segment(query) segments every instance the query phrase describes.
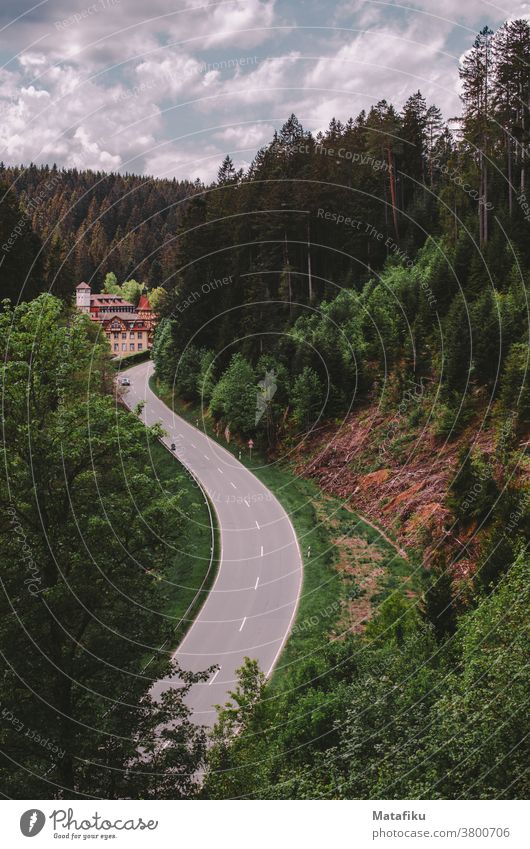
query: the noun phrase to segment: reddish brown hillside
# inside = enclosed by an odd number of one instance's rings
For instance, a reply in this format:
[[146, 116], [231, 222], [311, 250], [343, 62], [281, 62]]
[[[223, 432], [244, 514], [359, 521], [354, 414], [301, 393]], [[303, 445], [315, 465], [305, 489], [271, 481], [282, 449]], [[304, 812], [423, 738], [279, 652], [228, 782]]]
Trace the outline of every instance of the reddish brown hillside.
[[423, 551], [426, 566], [435, 549], [441, 545], [455, 562], [455, 570], [463, 576], [469, 573], [477, 556], [479, 544], [473, 524], [464, 530], [455, 527], [452, 515], [446, 504], [448, 489], [456, 470], [459, 451], [464, 444], [474, 443], [475, 447], [488, 454], [493, 450], [495, 443], [493, 431], [475, 424], [467, 426], [466, 431], [450, 442], [435, 436], [432, 427], [419, 424], [411, 427], [410, 418], [384, 414], [376, 404], [366, 406], [349, 416], [340, 427], [333, 425], [324, 426], [304, 440], [294, 453], [297, 473], [314, 478], [324, 490], [347, 501], [356, 510], [384, 528], [402, 547]]

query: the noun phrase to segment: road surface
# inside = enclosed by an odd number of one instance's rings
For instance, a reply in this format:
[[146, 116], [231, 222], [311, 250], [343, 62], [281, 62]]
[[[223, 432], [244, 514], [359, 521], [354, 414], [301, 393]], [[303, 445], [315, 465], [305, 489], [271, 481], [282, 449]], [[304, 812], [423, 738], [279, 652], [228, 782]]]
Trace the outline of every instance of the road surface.
[[[141, 418], [148, 426], [160, 422], [167, 435], [163, 441], [168, 447], [175, 442], [177, 457], [196, 477], [209, 495], [216, 511], [220, 532], [220, 560], [216, 579], [198, 615], [174, 655], [182, 668], [198, 672], [216, 664], [220, 667], [207, 682], [193, 685], [187, 700], [192, 709], [194, 721], [210, 727], [216, 720], [215, 704], [223, 704], [236, 682], [235, 670], [242, 665], [245, 656], [257, 659], [266, 676], [270, 674], [288, 637], [295, 615], [302, 584], [302, 560], [295, 532], [287, 514], [275, 497], [230, 453], [202, 432], [175, 414], [149, 388], [148, 380], [154, 366], [149, 361], [133, 367], [125, 372], [132, 384], [123, 393], [124, 402], [133, 409], [141, 400], [145, 404]], [[176, 683], [166, 679], [154, 685], [152, 692], [156, 695]]]

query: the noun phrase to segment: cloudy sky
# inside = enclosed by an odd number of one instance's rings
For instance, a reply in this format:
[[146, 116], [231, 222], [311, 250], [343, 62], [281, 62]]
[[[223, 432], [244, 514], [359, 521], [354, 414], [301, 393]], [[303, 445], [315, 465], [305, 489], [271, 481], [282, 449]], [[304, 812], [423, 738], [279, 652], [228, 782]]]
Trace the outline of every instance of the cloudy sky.
[[530, 4], [510, 1], [496, 3], [479, 0], [405, 0], [401, 3], [376, 0], [178, 0], [40, 0], [0, 0], [0, 100], [3, 104], [0, 125], [0, 158], [9, 164], [33, 162], [208, 180], [213, 177], [226, 152], [243, 167], [293, 111], [309, 130], [325, 129], [333, 115], [345, 121], [384, 96], [400, 108], [407, 96], [418, 88], [449, 117], [459, 112], [457, 61], [486, 22], [493, 28], [507, 18], [530, 17]]

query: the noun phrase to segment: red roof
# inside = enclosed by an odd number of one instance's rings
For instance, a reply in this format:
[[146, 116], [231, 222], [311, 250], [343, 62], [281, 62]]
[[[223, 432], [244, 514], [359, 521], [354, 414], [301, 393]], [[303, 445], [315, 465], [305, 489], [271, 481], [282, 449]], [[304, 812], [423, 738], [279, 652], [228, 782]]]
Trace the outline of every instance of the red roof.
[[91, 306], [96, 307], [111, 307], [118, 310], [123, 307], [132, 307], [133, 305], [120, 297], [113, 295], [101, 295], [97, 294], [91, 296]]
[[91, 287], [89, 285], [84, 282], [82, 282], [75, 288], [78, 289], [89, 289], [90, 291]]
[[140, 310], [151, 310], [151, 306], [150, 306], [148, 298], [146, 295], [142, 294], [139, 301], [137, 309]]

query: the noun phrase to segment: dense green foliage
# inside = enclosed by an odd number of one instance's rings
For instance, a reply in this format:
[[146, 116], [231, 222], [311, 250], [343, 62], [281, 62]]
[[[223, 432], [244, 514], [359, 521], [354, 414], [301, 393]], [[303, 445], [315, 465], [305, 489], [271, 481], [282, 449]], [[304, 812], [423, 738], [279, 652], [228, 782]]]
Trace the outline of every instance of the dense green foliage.
[[[436, 108], [427, 105], [419, 92], [410, 97], [400, 113], [385, 100], [345, 124], [333, 119], [327, 132], [314, 137], [292, 116], [268, 146], [259, 152], [247, 173], [236, 172], [227, 156], [214, 188], [191, 199], [181, 229], [178, 273], [164, 284], [169, 291], [154, 357], [158, 375], [168, 383], [188, 366], [188, 348], [210, 351], [215, 381], [224, 380], [235, 352], [247, 360], [240, 390], [245, 394], [249, 369], [255, 369], [257, 383], [265, 374], [259, 362], [265, 355], [276, 374], [283, 374], [284, 409], [297, 427], [307, 429], [318, 420], [346, 412], [354, 401], [379, 388], [389, 371], [398, 369], [405, 379], [426, 376], [441, 383], [437, 409], [439, 436], [454, 437], [470, 419], [477, 391], [516, 410], [522, 427], [527, 419], [526, 358], [529, 328], [526, 304], [530, 282], [530, 252], [525, 214], [526, 164], [530, 78], [525, 62], [530, 54], [530, 24], [512, 20], [493, 36], [489, 30], [482, 32], [462, 62], [463, 110], [460, 135], [450, 133]], [[215, 418], [246, 436], [252, 431], [250, 416], [233, 418], [226, 404], [217, 402], [210, 409]], [[253, 435], [261, 435], [258, 421]]]
[[384, 606], [365, 636], [329, 645], [319, 657], [299, 664], [291, 679], [292, 690], [272, 695], [250, 662], [244, 669], [230, 707], [221, 713], [210, 755], [210, 768], [203, 794], [208, 798], [429, 798], [526, 798], [528, 793], [528, 745], [527, 676], [530, 576], [526, 558], [522, 556], [491, 595], [481, 599], [476, 609], [461, 617], [454, 637], [440, 646], [430, 628], [408, 604]]
[[[129, 175], [121, 175], [44, 166], [12, 167], [0, 163], [0, 249], [20, 222], [26, 244], [23, 268], [9, 263], [0, 268], [0, 296], [27, 299], [36, 293], [32, 286], [21, 288], [34, 256], [39, 255], [39, 265], [31, 274], [32, 285], [39, 291], [47, 291], [71, 301], [76, 285], [82, 280], [91, 283], [96, 291], [100, 289], [106, 273], [114, 272], [121, 281], [134, 277], [150, 286], [156, 286], [173, 275], [177, 258], [177, 244], [175, 238], [187, 197], [201, 187], [191, 183]], [[16, 253], [22, 253], [20, 243]]]
[[0, 764], [3, 792], [14, 798], [84, 797], [177, 797], [193, 791], [195, 773], [205, 754], [205, 737], [191, 722], [182, 698], [196, 676], [186, 674], [184, 690], [170, 690], [156, 703], [148, 693], [151, 683], [169, 672], [167, 645], [171, 647], [175, 602], [164, 603], [161, 593], [167, 583], [187, 579], [190, 573], [175, 571], [175, 551], [187, 541], [189, 519], [175, 484], [164, 492], [156, 469], [151, 466], [149, 449], [157, 438], [157, 429], [147, 429], [136, 417], [118, 407], [110, 391], [113, 372], [86, 316], [65, 310], [60, 301], [47, 294], [13, 309], [6, 303], [0, 316], [1, 382], [3, 413], [2, 452], [4, 479], [1, 495], [2, 594], [0, 604], [0, 649], [4, 666], [0, 689], [2, 754]]

